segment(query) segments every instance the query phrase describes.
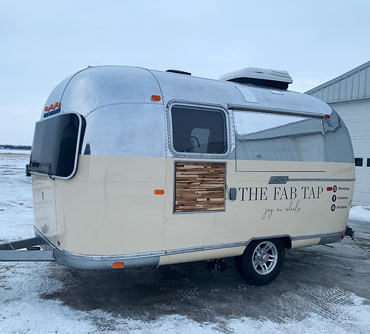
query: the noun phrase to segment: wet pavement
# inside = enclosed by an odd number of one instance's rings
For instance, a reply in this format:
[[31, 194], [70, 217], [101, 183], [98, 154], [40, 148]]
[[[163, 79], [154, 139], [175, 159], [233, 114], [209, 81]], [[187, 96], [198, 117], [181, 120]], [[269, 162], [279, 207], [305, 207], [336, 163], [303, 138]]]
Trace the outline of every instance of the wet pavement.
[[118, 317], [151, 321], [166, 315], [180, 315], [185, 316], [197, 322], [224, 322], [231, 318], [247, 317], [257, 320], [270, 320], [277, 323], [282, 323], [290, 320], [299, 321], [314, 314], [329, 320], [340, 322], [349, 322], [351, 317], [335, 306], [341, 305], [346, 306], [354, 305], [353, 295], [363, 298], [366, 305], [370, 303], [370, 223], [350, 222], [355, 230], [362, 231], [354, 241], [348, 238], [341, 243], [324, 246], [323, 245], [287, 251], [284, 269], [276, 281], [267, 286], [259, 287], [249, 286], [239, 277], [232, 259], [226, 259], [227, 271], [208, 270], [206, 262], [199, 262], [153, 268], [130, 269], [121, 271], [93, 272], [69, 269], [56, 264], [51, 265], [49, 275], [61, 282], [61, 288], [56, 291], [44, 292], [41, 297], [45, 299], [57, 299], [71, 307], [82, 311], [101, 310], [108, 312]]

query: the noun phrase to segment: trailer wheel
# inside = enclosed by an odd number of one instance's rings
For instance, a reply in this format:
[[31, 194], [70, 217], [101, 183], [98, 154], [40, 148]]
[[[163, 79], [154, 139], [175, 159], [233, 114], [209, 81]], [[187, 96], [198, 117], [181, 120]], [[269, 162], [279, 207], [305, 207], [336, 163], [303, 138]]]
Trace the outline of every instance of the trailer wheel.
[[236, 267], [240, 275], [250, 284], [259, 286], [271, 283], [279, 274], [283, 267], [285, 256], [285, 249], [283, 241], [279, 239], [271, 239], [269, 240], [260, 240], [252, 241], [241, 256], [235, 257], [235, 261]]

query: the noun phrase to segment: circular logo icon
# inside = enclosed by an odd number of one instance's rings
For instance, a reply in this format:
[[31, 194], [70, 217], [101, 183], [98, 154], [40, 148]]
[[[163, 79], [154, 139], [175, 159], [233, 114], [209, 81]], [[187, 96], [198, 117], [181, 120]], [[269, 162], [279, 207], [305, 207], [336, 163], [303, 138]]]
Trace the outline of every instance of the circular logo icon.
[[336, 206], [334, 203], [331, 207], [331, 211], [335, 211], [336, 207]]
[[332, 196], [332, 201], [335, 202], [337, 198], [337, 196], [335, 195]]
[[335, 184], [333, 187], [333, 192], [336, 192], [337, 190], [337, 186]]

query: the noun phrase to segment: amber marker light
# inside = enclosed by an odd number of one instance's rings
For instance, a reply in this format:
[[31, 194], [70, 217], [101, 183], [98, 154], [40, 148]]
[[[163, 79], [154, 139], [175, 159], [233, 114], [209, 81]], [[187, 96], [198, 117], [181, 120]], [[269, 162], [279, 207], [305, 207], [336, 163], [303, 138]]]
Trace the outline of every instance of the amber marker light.
[[112, 264], [112, 268], [115, 269], [119, 269], [124, 267], [124, 263], [122, 262], [116, 262]]
[[54, 109], [54, 105], [52, 103], [49, 108], [49, 110], [50, 110]]
[[159, 95], [152, 95], [151, 97], [151, 101], [153, 101], [157, 102], [161, 100], [161, 96]]
[[46, 106], [45, 105], [44, 111], [48, 111], [50, 109]]
[[55, 108], [58, 108], [60, 106], [59, 102], [55, 102], [54, 106], [55, 104]]
[[164, 190], [162, 189], [155, 189], [154, 192], [155, 195], [163, 195], [164, 194]]

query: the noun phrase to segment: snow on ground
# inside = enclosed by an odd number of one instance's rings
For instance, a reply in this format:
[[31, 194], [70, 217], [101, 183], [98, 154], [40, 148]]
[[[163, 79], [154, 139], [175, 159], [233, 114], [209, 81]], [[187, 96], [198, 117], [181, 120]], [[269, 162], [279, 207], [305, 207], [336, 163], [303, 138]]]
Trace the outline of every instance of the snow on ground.
[[[265, 287], [250, 287], [245, 285], [234, 269], [231, 260], [226, 261], [229, 268], [226, 272], [206, 271], [202, 262], [155, 268], [141, 268], [124, 271], [92, 272], [71, 269], [55, 263], [0, 263], [0, 333], [187, 333], [354, 333], [370, 333], [370, 229], [364, 221], [359, 225], [353, 220], [353, 228], [360, 227], [363, 233], [354, 241], [347, 239], [332, 248], [321, 246], [288, 251], [284, 270], [275, 282]], [[29, 156], [0, 151], [0, 240], [13, 240], [33, 236], [33, 222], [31, 180], [24, 175], [24, 165], [28, 162]], [[369, 219], [369, 210], [355, 207], [351, 212], [350, 218]]]
[[349, 216], [349, 219], [351, 219], [369, 222], [370, 224], [370, 208], [369, 206], [365, 207], [359, 206], [355, 206], [351, 208]]
[[33, 230], [32, 226], [33, 220], [32, 192], [31, 187], [31, 178], [25, 176], [25, 166], [29, 161], [29, 152], [19, 150], [0, 150], [0, 240], [19, 239], [33, 236]]
[[12, 154], [20, 156], [26, 156], [30, 155], [30, 150], [12, 149], [6, 149], [0, 148], [0, 154], [3, 155]]

